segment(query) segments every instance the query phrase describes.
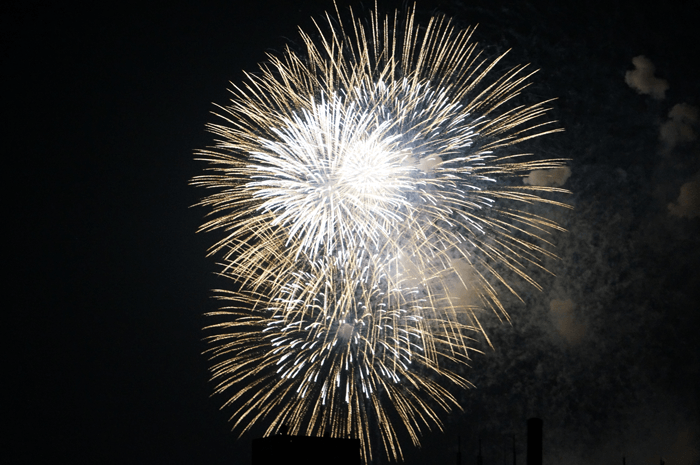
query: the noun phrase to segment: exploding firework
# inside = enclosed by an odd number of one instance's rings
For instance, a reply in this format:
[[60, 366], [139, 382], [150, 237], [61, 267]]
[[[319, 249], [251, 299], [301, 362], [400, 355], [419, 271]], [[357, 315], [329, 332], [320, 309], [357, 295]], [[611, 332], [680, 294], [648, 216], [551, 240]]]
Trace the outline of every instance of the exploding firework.
[[508, 148], [527, 139], [556, 131], [543, 119], [547, 102], [522, 107], [510, 103], [527, 85], [526, 66], [518, 66], [493, 79], [489, 79], [501, 57], [485, 60], [471, 40], [473, 29], [458, 30], [445, 18], [432, 18], [424, 29], [414, 23], [414, 13], [381, 17], [375, 11], [366, 23], [353, 17], [345, 24], [327, 17], [328, 28], [318, 26], [316, 37], [300, 32], [306, 49], [302, 55], [288, 49], [232, 90], [231, 105], [222, 108], [225, 124], [207, 126], [219, 138], [215, 147], [200, 152], [200, 158], [210, 163], [209, 174], [196, 177], [192, 183], [217, 190], [200, 203], [212, 208], [212, 217], [201, 229], [226, 231], [225, 237], [211, 248], [224, 262], [223, 275], [233, 280], [233, 290], [216, 293], [231, 304], [215, 313], [221, 322], [212, 325], [213, 376], [219, 393], [228, 393], [235, 427], [245, 432], [255, 423], [268, 421], [267, 435], [287, 424], [293, 434], [351, 436], [361, 439], [365, 462], [372, 458], [371, 431], [375, 426], [390, 458], [402, 458], [397, 428], [403, 429], [417, 446], [422, 427], [440, 426], [439, 412], [460, 407], [449, 388], [470, 386], [455, 368], [468, 362], [475, 335], [484, 333], [478, 317], [483, 308], [509, 318], [497, 295], [500, 288], [514, 292], [511, 281], [520, 278], [538, 287], [527, 271], [552, 255], [544, 236], [561, 227], [529, 210], [535, 204], [563, 205], [542, 195], [562, 189], [523, 185], [522, 178], [532, 170], [562, 167], [564, 160], [536, 160]]

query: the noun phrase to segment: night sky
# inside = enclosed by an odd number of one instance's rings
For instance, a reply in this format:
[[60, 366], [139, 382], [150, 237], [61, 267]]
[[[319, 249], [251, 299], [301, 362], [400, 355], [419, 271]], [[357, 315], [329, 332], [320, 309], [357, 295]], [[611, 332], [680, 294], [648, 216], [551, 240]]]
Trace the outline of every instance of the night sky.
[[[11, 425], [10, 463], [137, 463], [250, 465], [250, 440], [263, 432], [261, 427], [237, 441], [228, 424], [229, 411], [218, 411], [224, 398], [210, 397], [202, 314], [217, 308], [208, 290], [225, 285], [214, 275], [216, 260], [205, 256], [217, 233], [195, 234], [207, 210], [190, 207], [206, 194], [187, 185], [203, 168], [192, 152], [213, 142], [204, 129], [215, 103], [226, 104], [228, 81], [238, 82], [271, 52], [280, 52], [286, 43], [298, 44], [297, 26], [311, 30], [311, 17], [333, 9], [332, 1], [97, 3], [22, 2], [2, 9], [1, 21], [5, 90], [4, 120], [9, 242], [7, 321], [10, 396], [5, 398], [5, 424]], [[609, 463], [654, 464], [662, 457], [668, 465], [700, 463], [700, 144], [700, 34], [700, 6], [697, 1], [647, 4], [631, 1], [570, 2], [424, 1], [417, 2], [419, 19], [444, 12], [464, 26], [480, 23], [474, 37], [491, 55], [510, 49], [507, 64], [528, 63], [539, 69], [526, 100], [554, 98], [552, 115], [566, 131], [537, 141], [530, 147], [543, 157], [570, 157], [571, 175], [562, 186], [574, 192], [564, 199], [575, 209], [549, 212], [569, 230], [553, 238], [560, 258], [546, 264], [556, 276], [535, 274], [544, 291], [523, 287], [524, 304], [506, 297], [513, 325], [486, 318], [494, 349], [484, 345], [465, 374], [477, 387], [458, 394], [465, 411], [444, 415], [445, 433], [426, 433], [422, 450], [405, 443], [406, 464], [455, 464], [459, 436], [464, 464], [474, 463], [478, 438], [482, 438], [484, 465], [501, 464], [515, 434], [518, 463], [525, 463], [525, 420], [535, 415], [544, 419], [544, 465]], [[380, 1], [380, 12], [402, 6], [400, 2]]]

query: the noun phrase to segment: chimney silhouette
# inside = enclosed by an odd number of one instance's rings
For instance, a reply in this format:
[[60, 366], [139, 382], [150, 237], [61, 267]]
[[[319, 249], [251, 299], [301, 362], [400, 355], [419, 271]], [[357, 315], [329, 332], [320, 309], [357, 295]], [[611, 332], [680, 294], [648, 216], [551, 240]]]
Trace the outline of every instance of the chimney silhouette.
[[479, 447], [479, 451], [476, 460], [477, 465], [483, 465], [483, 459], [481, 445], [481, 438], [479, 438], [478, 443]]
[[542, 437], [543, 423], [542, 419], [536, 418], [531, 418], [527, 420], [527, 465], [542, 465]]
[[458, 436], [458, 442], [457, 461], [457, 465], [462, 465], [461, 462], [461, 436]]

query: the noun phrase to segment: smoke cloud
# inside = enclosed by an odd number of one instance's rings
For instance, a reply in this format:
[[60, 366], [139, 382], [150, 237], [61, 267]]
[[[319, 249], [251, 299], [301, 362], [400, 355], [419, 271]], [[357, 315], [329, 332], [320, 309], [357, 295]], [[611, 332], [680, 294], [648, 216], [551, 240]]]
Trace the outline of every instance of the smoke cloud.
[[571, 171], [569, 167], [562, 167], [558, 168], [545, 170], [535, 170], [522, 180], [526, 184], [535, 186], [558, 187], [563, 186], [571, 175]]
[[631, 59], [636, 69], [631, 71], [627, 71], [625, 77], [625, 82], [632, 88], [641, 94], [651, 95], [654, 99], [661, 100], [665, 98], [665, 93], [669, 86], [667, 81], [654, 76], [655, 67], [649, 59], [641, 55]]
[[668, 204], [669, 213], [674, 216], [688, 218], [695, 218], [700, 216], [700, 172], [695, 174], [692, 180], [682, 185], [680, 189], [680, 194], [676, 202]]
[[698, 124], [698, 108], [685, 103], [681, 103], [673, 106], [669, 113], [669, 120], [662, 124], [660, 130], [659, 138], [668, 145], [670, 150], [680, 143], [694, 141], [698, 137], [692, 127]]
[[575, 304], [571, 299], [563, 300], [555, 300], [550, 301], [550, 317], [556, 329], [563, 338], [570, 344], [574, 345], [579, 343], [584, 338], [586, 331], [586, 326], [577, 320], [574, 312], [575, 308]]

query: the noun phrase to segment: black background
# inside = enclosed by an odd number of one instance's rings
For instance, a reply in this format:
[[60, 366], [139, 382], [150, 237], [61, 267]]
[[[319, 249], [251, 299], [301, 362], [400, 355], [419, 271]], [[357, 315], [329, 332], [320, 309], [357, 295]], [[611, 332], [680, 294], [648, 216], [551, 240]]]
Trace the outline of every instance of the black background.
[[[4, 380], [12, 392], [5, 400], [6, 423], [11, 425], [10, 463], [165, 463], [250, 464], [249, 441], [260, 429], [238, 441], [229, 430], [226, 411], [218, 411], [222, 398], [210, 398], [202, 314], [216, 308], [208, 290], [217, 286], [215, 259], [204, 256], [215, 238], [195, 233], [206, 211], [192, 207], [204, 193], [186, 185], [203, 167], [193, 160], [193, 151], [212, 143], [204, 128], [215, 103], [226, 103], [228, 81], [241, 82], [244, 70], [254, 71], [266, 52], [281, 52], [284, 43], [297, 41], [297, 25], [310, 30], [312, 17], [334, 9], [330, 1], [263, 2], [62, 3], [22, 2], [3, 7], [5, 167], [9, 262], [6, 274], [9, 371]], [[630, 356], [611, 367], [584, 357], [576, 362], [582, 371], [644, 368], [599, 393], [582, 388], [585, 403], [603, 403], [630, 380], [648, 380], [649, 405], [672, 405], [691, 426], [697, 422], [697, 405], [688, 402], [698, 395], [697, 288], [698, 219], [669, 219], [663, 205], [676, 199], [679, 186], [698, 171], [698, 148], [691, 145], [673, 163], [659, 154], [657, 130], [673, 103], [700, 104], [697, 25], [700, 8], [696, 1], [643, 6], [628, 0], [561, 5], [557, 2], [421, 2], [417, 3], [421, 16], [445, 11], [463, 25], [480, 23], [476, 39], [500, 49], [513, 46], [512, 58], [542, 68], [536, 90], [545, 97], [560, 97], [553, 110], [567, 132], [553, 140], [552, 153], [572, 158], [572, 202], [582, 214], [567, 227], [575, 233], [562, 243], [573, 247], [579, 222], [610, 224], [612, 211], [628, 211], [629, 221], [620, 240], [634, 246], [619, 248], [623, 257], [634, 257], [625, 272], [638, 277], [629, 293], [649, 289], [649, 296], [615, 297], [595, 301], [611, 319], [600, 327], [628, 326], [623, 313], [644, 300], [653, 308], [682, 309], [647, 320], [630, 313], [639, 324], [628, 333], [609, 335], [605, 341], [629, 338]], [[473, 367], [478, 394], [464, 394], [466, 415], [449, 416], [445, 434], [429, 434], [421, 451], [406, 445], [409, 463], [454, 463], [457, 435], [462, 434], [464, 463], [473, 460], [477, 416], [488, 430], [489, 397], [508, 407], [510, 386], [497, 384], [501, 358], [490, 364], [488, 355]], [[658, 75], [671, 82], [665, 103], [637, 94], [623, 82], [633, 56], [644, 54], [655, 62]], [[608, 428], [609, 422], [586, 416], [587, 406], [578, 403], [573, 415], [590, 429]], [[523, 434], [525, 417], [548, 410], [524, 409], [502, 429]], [[608, 177], [620, 168], [637, 182], [615, 191]], [[625, 452], [594, 434], [588, 444], [604, 444], [614, 462]], [[514, 368], [525, 380], [538, 369], [527, 360]], [[506, 326], [495, 337], [504, 347], [515, 344]], [[403, 6], [398, 2], [380, 2], [380, 10]], [[567, 429], [566, 425], [546, 423], [544, 429]], [[624, 408], [644, 410], [644, 400]], [[516, 325], [514, 338], [527, 334]], [[561, 273], [575, 281], [574, 270]]]

